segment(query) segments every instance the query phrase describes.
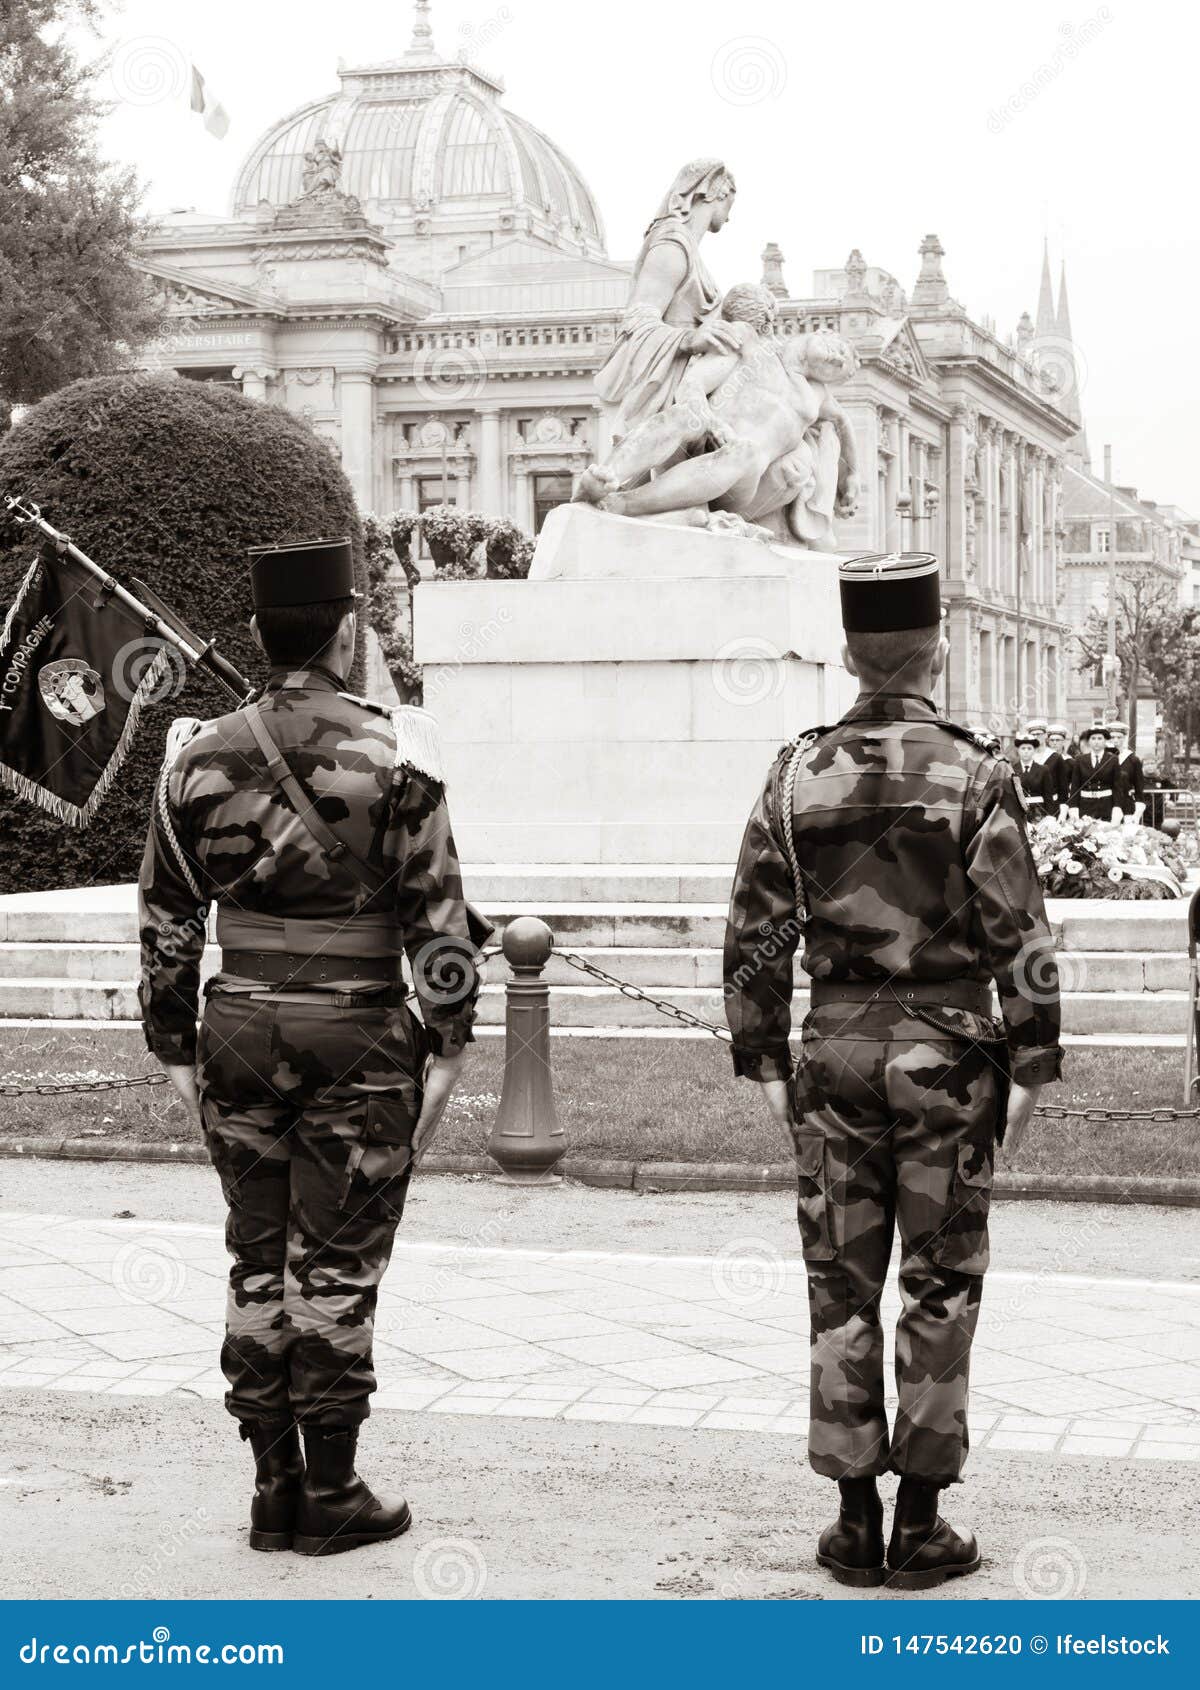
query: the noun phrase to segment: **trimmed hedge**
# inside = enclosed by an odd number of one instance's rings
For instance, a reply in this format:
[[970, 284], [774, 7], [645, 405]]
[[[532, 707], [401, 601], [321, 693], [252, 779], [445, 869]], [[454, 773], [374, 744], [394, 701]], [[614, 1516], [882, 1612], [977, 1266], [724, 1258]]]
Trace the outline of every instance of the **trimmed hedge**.
[[[44, 516], [123, 583], [140, 575], [202, 635], [215, 635], [224, 654], [257, 683], [266, 668], [247, 627], [251, 611], [246, 549], [253, 544], [351, 534], [360, 591], [367, 591], [362, 532], [350, 485], [333, 453], [305, 422], [283, 410], [248, 401], [231, 389], [178, 377], [130, 373], [80, 381], [44, 399], [0, 440], [0, 491], [20, 494], [40, 504]], [[0, 793], [0, 893], [122, 882], [136, 877], [167, 728], [179, 714], [210, 718], [233, 708], [231, 697], [203, 673], [193, 672], [175, 696], [148, 710], [126, 764], [91, 829], [75, 831], [12, 795]], [[35, 541], [0, 513], [0, 613], [11, 602], [33, 555]], [[362, 691], [362, 650], [350, 688]]]

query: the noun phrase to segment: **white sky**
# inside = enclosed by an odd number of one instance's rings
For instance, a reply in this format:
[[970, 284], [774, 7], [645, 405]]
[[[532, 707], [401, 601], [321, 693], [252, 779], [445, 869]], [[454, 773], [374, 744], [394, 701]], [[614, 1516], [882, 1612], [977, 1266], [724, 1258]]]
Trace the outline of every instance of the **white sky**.
[[[766, 240], [781, 244], [791, 293], [807, 293], [813, 269], [840, 267], [853, 245], [912, 287], [923, 234], [940, 234], [951, 292], [977, 317], [990, 316], [1006, 339], [1023, 308], [1035, 313], [1043, 234], [1049, 235], [1055, 287], [1064, 256], [1094, 467], [1112, 441], [1115, 477], [1150, 497], [1200, 513], [1200, 471], [1195, 414], [1200, 359], [1189, 316], [1200, 263], [1200, 228], [1196, 216], [1196, 65], [1200, 28], [1191, 9], [1163, 0], [1060, 0], [1052, 7], [1024, 0], [983, 7], [968, 0], [858, 0], [812, 5], [759, 0], [433, 0], [436, 45], [447, 56], [470, 44], [479, 64], [504, 76], [507, 105], [551, 136], [578, 165], [599, 201], [612, 257], [632, 257], [644, 226], [678, 166], [695, 154], [723, 155], [737, 177], [740, 195], [730, 224], [708, 251], [721, 284], [757, 277]], [[225, 214], [240, 158], [279, 115], [335, 89], [338, 57], [351, 64], [400, 56], [411, 36], [411, 6], [374, 0], [124, 0], [106, 25], [118, 103], [102, 130], [109, 156], [138, 166], [152, 211], [185, 204]], [[226, 140], [216, 142], [188, 110], [186, 64], [194, 60], [232, 120]], [[1046, 66], [1042, 90], [1008, 116], [1004, 108]]]

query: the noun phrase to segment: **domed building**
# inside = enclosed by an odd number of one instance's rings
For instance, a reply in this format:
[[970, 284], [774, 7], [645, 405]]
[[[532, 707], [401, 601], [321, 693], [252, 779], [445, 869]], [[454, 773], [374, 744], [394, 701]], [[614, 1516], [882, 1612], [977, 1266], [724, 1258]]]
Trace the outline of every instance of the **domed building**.
[[[338, 87], [272, 123], [237, 171], [228, 216], [181, 212], [165, 218], [142, 254], [145, 267], [170, 298], [176, 331], [157, 347], [153, 361], [189, 376], [237, 384], [249, 396], [302, 413], [339, 453], [363, 509], [382, 514], [447, 502], [512, 519], [534, 533], [584, 465], [606, 455], [612, 420], [594, 392], [594, 377], [612, 350], [628, 295], [632, 265], [608, 259], [599, 209], [580, 171], [557, 144], [503, 104], [501, 82], [472, 63], [438, 54], [427, 0], [416, 0], [412, 40], [401, 58], [338, 70]], [[1062, 458], [1082, 437], [1080, 416], [1047, 379], [1044, 352], [1060, 362], [1071, 337], [1024, 319], [1010, 340], [969, 316], [948, 290], [937, 236], [925, 236], [912, 294], [855, 248], [842, 268], [817, 270], [807, 296], [788, 291], [780, 248], [767, 241], [761, 281], [779, 297], [778, 332], [835, 331], [854, 344], [859, 368], [837, 393], [858, 442], [858, 512], [837, 525], [845, 550], [932, 549], [946, 560], [944, 590], [952, 649], [945, 698], [952, 715], [993, 729], [1034, 713], [1061, 714], [1065, 701], [1067, 636], [1059, 608]], [[648, 219], [667, 182], [636, 184]], [[1061, 372], [1068, 398], [1079, 385], [1073, 367]]]
[[610, 349], [629, 283], [629, 267], [607, 259], [600, 211], [578, 168], [543, 132], [502, 105], [502, 82], [475, 65], [437, 53], [426, 0], [417, 0], [411, 46], [398, 60], [338, 70], [339, 88], [272, 123], [238, 170], [228, 218], [183, 211], [165, 218], [143, 252], [144, 265], [170, 299], [177, 329], [154, 356], [183, 374], [240, 385], [246, 394], [299, 411], [338, 449], [363, 508], [384, 512], [447, 501], [509, 516], [530, 530], [568, 493], [572, 474], [607, 443], [591, 379]]

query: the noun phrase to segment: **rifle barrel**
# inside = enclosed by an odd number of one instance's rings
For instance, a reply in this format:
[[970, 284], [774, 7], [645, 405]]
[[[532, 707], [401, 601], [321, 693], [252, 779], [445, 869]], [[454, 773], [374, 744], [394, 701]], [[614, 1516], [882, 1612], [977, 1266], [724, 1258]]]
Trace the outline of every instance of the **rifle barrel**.
[[201, 644], [189, 629], [186, 636], [159, 612], [137, 598], [83, 552], [64, 534], [43, 518], [37, 506], [10, 499], [7, 505], [17, 513], [16, 520], [24, 524], [33, 524], [54, 546], [56, 550], [67, 555], [108, 593], [129, 610], [142, 618], [154, 634], [177, 649], [194, 664], [205, 668], [240, 702], [244, 702], [253, 691], [251, 684], [230, 661], [208, 644]]

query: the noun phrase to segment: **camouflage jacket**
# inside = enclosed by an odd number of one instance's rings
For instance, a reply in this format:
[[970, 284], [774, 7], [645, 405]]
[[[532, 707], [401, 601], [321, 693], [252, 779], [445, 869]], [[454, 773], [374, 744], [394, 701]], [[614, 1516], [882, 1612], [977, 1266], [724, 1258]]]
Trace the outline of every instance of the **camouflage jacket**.
[[[1057, 1078], [1060, 1070], [1058, 978], [1051, 935], [1026, 833], [1024, 809], [1008, 762], [988, 752], [966, 731], [941, 721], [932, 701], [898, 693], [857, 702], [833, 728], [817, 730], [801, 751], [790, 817], [777, 815], [782, 773], [798, 742], [782, 749], [747, 825], [733, 888], [725, 944], [725, 994], [736, 1072], [759, 1080], [788, 1077], [794, 952], [803, 936], [803, 969], [816, 980], [875, 982], [996, 981], [1015, 1081], [1028, 1084]], [[783, 829], [791, 825], [804, 889], [799, 907]]]
[[[204, 724], [171, 765], [162, 794], [169, 820], [201, 897], [190, 887], [168, 836], [159, 804], [152, 815], [140, 876], [139, 911], [142, 965], [139, 993], [147, 1045], [168, 1063], [189, 1064], [195, 1059], [199, 977], [209, 902], [245, 915], [336, 922], [365, 914], [396, 916], [434, 1052], [450, 1055], [470, 1040], [479, 982], [473, 960], [492, 929], [466, 902], [441, 781], [398, 760], [396, 735], [386, 708], [347, 696], [333, 672], [316, 667], [294, 672], [273, 668], [260, 704], [264, 721], [321, 818], [358, 855], [380, 871], [383, 885], [371, 890], [350, 855], [331, 862], [278, 789], [241, 710]], [[221, 975], [220, 982], [236, 990], [246, 984]], [[325, 991], [355, 988], [330, 980]]]

